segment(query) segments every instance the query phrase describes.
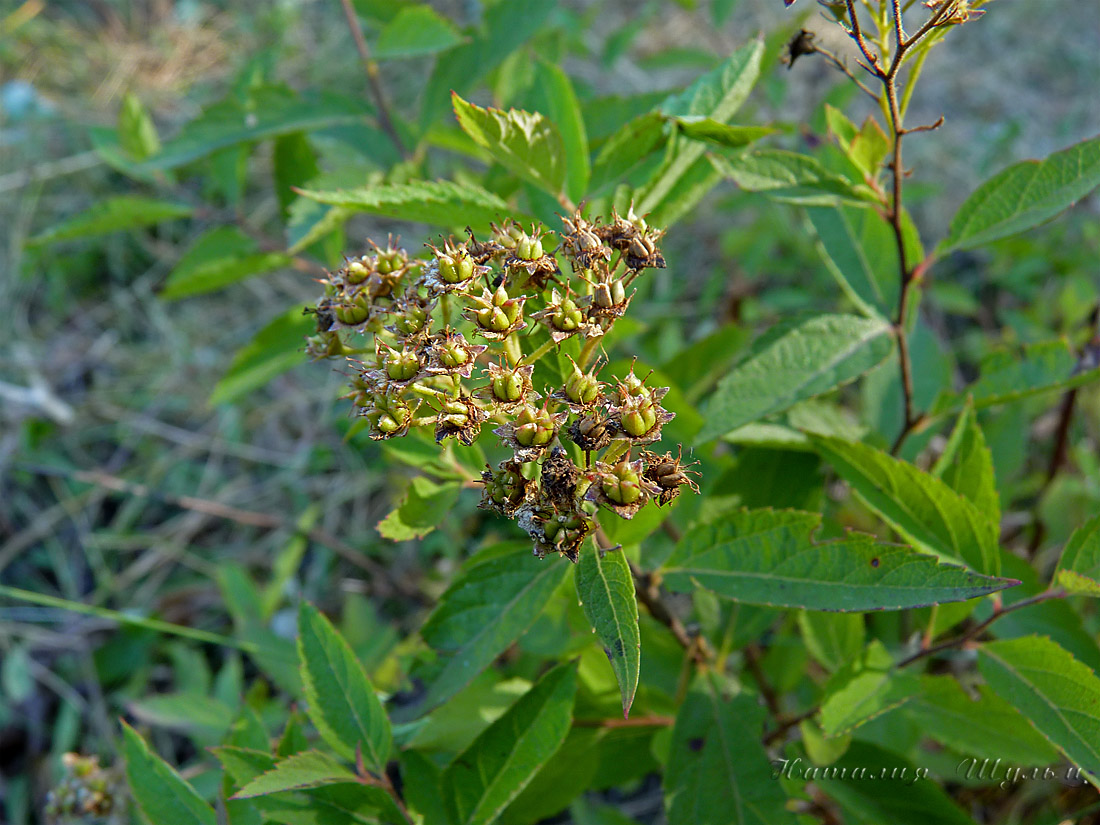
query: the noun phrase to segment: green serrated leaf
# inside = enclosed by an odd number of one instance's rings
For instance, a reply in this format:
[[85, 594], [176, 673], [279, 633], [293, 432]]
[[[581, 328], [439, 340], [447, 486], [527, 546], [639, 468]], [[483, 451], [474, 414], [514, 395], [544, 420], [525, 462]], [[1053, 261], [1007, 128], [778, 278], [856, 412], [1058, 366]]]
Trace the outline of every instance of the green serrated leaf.
[[961, 414], [943, 451], [932, 471], [933, 475], [939, 477], [952, 489], [975, 504], [995, 524], [1000, 524], [1000, 501], [996, 486], [992, 456], [979, 426], [972, 402], [968, 403]]
[[1092, 670], [1048, 637], [1030, 636], [1023, 638], [985, 643], [979, 648], [978, 669], [994, 691], [1023, 714], [1036, 729], [1080, 768], [1084, 777], [1100, 788], [1100, 680]]
[[853, 660], [835, 674], [827, 685], [821, 705], [820, 717], [822, 729], [827, 738], [847, 734], [878, 716], [903, 704], [920, 691], [920, 680], [916, 675], [896, 670], [893, 659], [880, 641], [873, 640], [858, 659]]
[[696, 443], [704, 443], [766, 416], [787, 409], [796, 403], [842, 386], [878, 365], [893, 353], [894, 341], [891, 327], [886, 321], [847, 315], [823, 315], [814, 317], [768, 337], [755, 345], [755, 352], [720, 381], [706, 408], [705, 423]]
[[706, 823], [737, 825], [792, 825], [797, 821], [785, 808], [786, 798], [780, 785], [772, 779], [773, 770], [768, 755], [759, 743], [765, 714], [753, 696], [743, 693], [727, 701], [709, 677], [703, 677], [690, 692], [677, 713], [664, 778], [665, 802], [669, 825], [699, 825]]
[[217, 290], [243, 279], [288, 266], [292, 259], [288, 254], [275, 252], [267, 253], [258, 252], [258, 245], [236, 227], [220, 227], [203, 234], [183, 256], [169, 275], [160, 297], [169, 300], [192, 296]]
[[952, 220], [948, 237], [937, 247], [936, 254], [941, 256], [953, 250], [974, 248], [998, 239], [1023, 232], [1051, 219], [1100, 185], [1100, 136], [1055, 153], [1040, 161], [1026, 161], [1012, 165], [978, 187], [959, 208]]
[[463, 42], [461, 37], [451, 22], [437, 13], [427, 3], [404, 6], [382, 29], [374, 48], [374, 57], [380, 60], [411, 57], [442, 52], [453, 48]]
[[918, 724], [924, 735], [976, 759], [1002, 760], [1006, 763], [1024, 766], [1050, 765], [1057, 760], [1057, 753], [1016, 709], [991, 691], [988, 685], [979, 685], [973, 688], [974, 696], [969, 695], [953, 676], [922, 676], [920, 692], [913, 696], [905, 706], [904, 713]]
[[624, 719], [628, 714], [637, 688], [640, 669], [640, 637], [636, 594], [632, 573], [622, 550], [605, 552], [594, 546], [583, 551], [575, 570], [576, 587], [586, 616], [594, 629], [610, 662], [620, 687]]
[[216, 816], [213, 808], [170, 766], [158, 756], [150, 751], [144, 739], [123, 721], [123, 753], [125, 758], [127, 780], [136, 802], [146, 817], [153, 823], [172, 823], [176, 825], [216, 825]]
[[964, 562], [979, 572], [995, 575], [1000, 572], [999, 525], [973, 503], [956, 492], [939, 478], [871, 446], [839, 439], [810, 435], [811, 439], [819, 453], [874, 511], [917, 547], [929, 553]]
[[[699, 78], [684, 91], [666, 98], [659, 108], [660, 113], [667, 117], [702, 117], [724, 124], [730, 120], [747, 98], [759, 76], [764, 46], [761, 41], [756, 40], [733, 52], [727, 60], [715, 69]], [[677, 143], [651, 181], [638, 194], [637, 210], [641, 213], [650, 213], [669, 199], [680, 179], [705, 157], [706, 146], [698, 141], [684, 140]]]
[[490, 152], [497, 161], [510, 171], [555, 196], [563, 191], [566, 175], [565, 147], [557, 125], [542, 113], [512, 109], [505, 111], [491, 107], [483, 108], [464, 100], [455, 92], [452, 96], [455, 114], [461, 127], [478, 144]]
[[190, 216], [193, 212], [192, 207], [179, 203], [131, 195], [123, 195], [101, 200], [88, 209], [38, 234], [28, 241], [32, 246], [97, 236], [125, 230], [137, 229], [157, 224], [161, 222]]
[[304, 190], [299, 193], [304, 197], [348, 210], [372, 213], [400, 220], [412, 221], [450, 228], [468, 224], [475, 229], [485, 229], [491, 223], [512, 212], [507, 203], [487, 190], [472, 185], [445, 181], [415, 181], [407, 184], [389, 184], [349, 190], [319, 191]]
[[663, 583], [674, 592], [689, 592], [695, 587], [705, 587], [726, 598], [756, 604], [841, 612], [897, 609], [976, 598], [1018, 584], [1014, 580], [982, 576], [903, 546], [881, 543], [871, 536], [851, 532], [840, 539], [816, 543], [811, 538], [822, 522], [819, 514], [794, 511], [740, 510], [715, 523], [696, 526], [682, 538], [663, 569]]
[[348, 644], [316, 608], [303, 601], [300, 609], [298, 646], [301, 674], [309, 717], [328, 745], [345, 759], [354, 760], [360, 751], [367, 767], [379, 774], [384, 773], [392, 742], [389, 720], [365, 673]]
[[418, 708], [418, 712], [425, 712], [441, 704], [459, 691], [532, 625], [569, 570], [570, 564], [556, 557], [539, 561], [532, 558], [528, 546], [510, 543], [486, 548], [467, 561], [460, 573], [440, 599], [421, 631], [423, 639], [441, 655], [443, 666]]
[[710, 159], [718, 171], [738, 185], [743, 191], [764, 193], [775, 200], [807, 206], [836, 206], [842, 204], [868, 207], [872, 205], [873, 195], [858, 188], [841, 175], [828, 171], [819, 161], [810, 156], [782, 150], [765, 149], [725, 156], [711, 154]]
[[303, 314], [299, 308], [295, 308], [282, 315], [278, 316], [259, 331], [248, 344], [236, 353], [228, 370], [215, 387], [208, 402], [213, 405], [230, 402], [261, 387], [278, 375], [306, 361], [307, 357], [303, 351], [306, 337], [315, 331], [316, 323], [311, 317]]
[[359, 779], [350, 769], [326, 754], [318, 751], [307, 751], [294, 754], [278, 762], [270, 769], [250, 781], [234, 794], [232, 798], [239, 799], [261, 796], [291, 790], [298, 790], [342, 783], [358, 783]]
[[561, 665], [548, 673], [508, 711], [481, 734], [463, 753], [456, 757], [444, 774], [442, 782], [448, 807], [455, 825], [484, 825], [495, 820], [561, 746], [570, 730], [575, 693], [577, 689], [575, 665]]
[[412, 480], [405, 498], [399, 506], [378, 523], [377, 528], [381, 535], [394, 541], [405, 541], [425, 536], [445, 519], [457, 499], [461, 486], [457, 481], [438, 484], [424, 477], [417, 477]]
[[1100, 516], [1096, 516], [1076, 529], [1065, 546], [1054, 576], [1054, 582], [1070, 593], [1096, 597], [1100, 596]]

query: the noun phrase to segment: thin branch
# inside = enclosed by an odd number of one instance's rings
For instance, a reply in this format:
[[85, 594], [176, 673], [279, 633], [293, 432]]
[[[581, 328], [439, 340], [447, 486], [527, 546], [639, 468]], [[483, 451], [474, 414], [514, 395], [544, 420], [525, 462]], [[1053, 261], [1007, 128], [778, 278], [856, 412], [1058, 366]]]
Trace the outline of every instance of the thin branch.
[[847, 64], [843, 61], [835, 54], [827, 49], [814, 45], [814, 51], [820, 54], [824, 57], [837, 69], [849, 78], [863, 92], [877, 102], [879, 97], [872, 89], [867, 86], [848, 68]]
[[386, 94], [382, 85], [378, 64], [373, 58], [360, 26], [354, 9], [350, 0], [341, 0], [346, 20], [365, 70], [369, 87], [377, 109], [379, 125], [403, 157], [408, 157], [409, 153], [395, 126]]
[[[1052, 589], [1014, 603], [1006, 607], [997, 604], [991, 616], [961, 635], [936, 645], [925, 647], [913, 654], [896, 662], [894, 668], [902, 668], [950, 649], [961, 647], [980, 636], [995, 622], [1006, 615], [1033, 605], [1054, 599], [1063, 598], [1068, 594], [1062, 589]], [[777, 728], [765, 735], [762, 743], [769, 745], [783, 738], [789, 730], [803, 721], [812, 717], [821, 709], [819, 704], [808, 710], [779, 724]]]
[[608, 729], [638, 727], [671, 727], [675, 722], [674, 717], [660, 716], [647, 716], [643, 717], [621, 718], [617, 717], [603, 718], [575, 718], [572, 723], [572, 727], [591, 728], [604, 728]]
[[1068, 594], [1062, 589], [1052, 589], [1004, 607], [997, 607], [991, 616], [958, 637], [946, 641], [920, 650], [896, 663], [895, 668], [903, 668], [915, 662], [947, 650], [960, 647], [980, 636], [993, 623], [1004, 616], [1021, 609], [1050, 600], [1063, 598]]

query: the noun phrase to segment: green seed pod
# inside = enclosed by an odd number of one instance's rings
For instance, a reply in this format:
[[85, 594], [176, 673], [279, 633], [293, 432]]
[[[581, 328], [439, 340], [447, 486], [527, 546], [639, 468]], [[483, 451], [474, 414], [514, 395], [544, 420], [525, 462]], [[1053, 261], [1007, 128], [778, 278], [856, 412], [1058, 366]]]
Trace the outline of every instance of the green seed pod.
[[492, 394], [496, 400], [506, 403], [514, 403], [523, 397], [524, 385], [522, 379], [514, 372], [509, 373], [502, 373], [494, 376], [491, 383]]
[[574, 403], [586, 406], [593, 404], [599, 396], [600, 386], [599, 382], [594, 375], [582, 372], [574, 362], [572, 372], [565, 384], [564, 391], [567, 398]]
[[370, 269], [360, 260], [355, 260], [348, 263], [345, 272], [345, 278], [348, 284], [358, 285], [367, 280], [371, 273]]
[[386, 372], [389, 378], [395, 381], [408, 381], [415, 377], [420, 370], [421, 365], [419, 359], [415, 353], [405, 350], [401, 351], [391, 350], [386, 360]]

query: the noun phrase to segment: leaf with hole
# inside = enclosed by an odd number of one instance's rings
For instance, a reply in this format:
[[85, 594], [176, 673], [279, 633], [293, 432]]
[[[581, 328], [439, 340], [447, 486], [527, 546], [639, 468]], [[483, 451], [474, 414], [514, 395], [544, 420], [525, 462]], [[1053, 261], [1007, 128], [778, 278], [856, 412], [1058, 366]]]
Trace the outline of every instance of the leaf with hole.
[[939, 478], [869, 445], [833, 438], [811, 435], [811, 440], [818, 452], [873, 510], [909, 541], [926, 552], [963, 562], [980, 572], [996, 575], [1000, 569], [999, 526], [990, 516]]
[[637, 688], [640, 669], [640, 637], [634, 580], [623, 550], [604, 551], [594, 546], [583, 550], [575, 571], [576, 588], [586, 615], [602, 645], [620, 686], [624, 718], [628, 716]]
[[666, 586], [675, 592], [690, 592], [695, 586], [707, 588], [728, 599], [755, 604], [841, 612], [900, 609], [973, 599], [1015, 585], [1015, 580], [982, 576], [958, 566], [941, 563], [929, 555], [903, 546], [883, 543], [868, 535], [850, 532], [841, 538], [816, 543], [811, 536], [820, 526], [821, 515], [790, 510], [740, 510], [724, 518], [689, 530], [677, 545], [661, 572]]

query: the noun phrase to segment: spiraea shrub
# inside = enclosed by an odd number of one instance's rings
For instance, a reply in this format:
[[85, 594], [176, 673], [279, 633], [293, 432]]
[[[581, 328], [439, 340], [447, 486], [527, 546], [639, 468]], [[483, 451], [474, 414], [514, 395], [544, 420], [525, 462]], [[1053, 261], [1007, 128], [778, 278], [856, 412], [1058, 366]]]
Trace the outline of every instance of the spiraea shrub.
[[[373, 529], [335, 537], [301, 516], [295, 545], [264, 571], [228, 566], [217, 579], [229, 612], [218, 637], [162, 622], [153, 629], [245, 657], [240, 679], [131, 703], [121, 747], [136, 814], [156, 823], [612, 823], [1041, 823], [1093, 821], [1100, 784], [1100, 516], [1095, 204], [1087, 199], [1100, 183], [1100, 137], [1078, 142], [1037, 161], [1004, 162], [971, 193], [955, 192], [907, 147], [946, 139], [952, 123], [910, 114], [940, 55], [1003, 11], [976, 0], [802, 0], [776, 32], [745, 42], [692, 82], [670, 92], [599, 97], [560, 66], [586, 46], [572, 34], [605, 18], [544, 1], [486, 3], [482, 19], [462, 31], [427, 5], [346, 4], [372, 100], [365, 107], [258, 86], [164, 145], [136, 102], [123, 117], [117, 166], [147, 186], [173, 187], [225, 168], [224, 147], [273, 141], [274, 185], [287, 242], [273, 252], [225, 225], [204, 233], [168, 278], [165, 299], [194, 295], [285, 266], [314, 277], [319, 295], [310, 307], [290, 306], [239, 353], [213, 401], [239, 402], [288, 365], [341, 375], [340, 415], [386, 514]], [[41, 243], [176, 216], [123, 198], [41, 236]], [[305, 576], [306, 547], [330, 548], [368, 571], [356, 583], [374, 598], [322, 613], [342, 566], [329, 555]], [[836, 84], [802, 124], [766, 112], [808, 74], [826, 73]], [[397, 58], [436, 55], [415, 96], [389, 96]], [[70, 778], [52, 799], [56, 811], [81, 805]], [[348, 221], [362, 212], [382, 223], [370, 242]], [[634, 28], [607, 38], [608, 65]], [[713, 23], [746, 7], [714, 2]], [[200, 708], [201, 723], [166, 710]]]

